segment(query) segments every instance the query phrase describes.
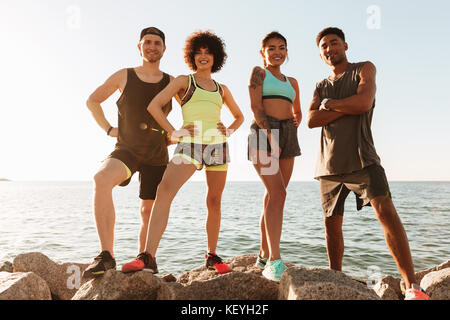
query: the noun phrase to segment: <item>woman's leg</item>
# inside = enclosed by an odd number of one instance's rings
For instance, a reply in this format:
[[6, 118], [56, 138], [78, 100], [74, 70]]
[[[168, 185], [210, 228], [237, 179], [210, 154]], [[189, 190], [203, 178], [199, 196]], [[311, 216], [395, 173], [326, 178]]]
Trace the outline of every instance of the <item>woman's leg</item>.
[[172, 160], [167, 167], [161, 182], [158, 187], [154, 206], [151, 215], [147, 234], [146, 249], [153, 257], [155, 257], [158, 246], [167, 225], [170, 208], [173, 199], [178, 191], [189, 178], [193, 175], [196, 170], [195, 166], [187, 160], [183, 159], [175, 164], [172, 158]]
[[[263, 174], [265, 166], [257, 162], [254, 166], [265, 186], [268, 197], [267, 204], [264, 209], [264, 216], [265, 232], [269, 249], [269, 260], [273, 261], [281, 258], [279, 245], [280, 243], [282, 227], [284, 203], [286, 196], [286, 192], [281, 170], [279, 170], [273, 174]], [[277, 159], [272, 161], [278, 161]]]
[[226, 181], [227, 171], [212, 171], [206, 170], [206, 178], [208, 189], [207, 198], [206, 200], [208, 212], [206, 223], [207, 242], [208, 252], [215, 253], [217, 245], [219, 235], [221, 218], [221, 203], [222, 193], [224, 189]]
[[[264, 209], [260, 219], [261, 243], [260, 255], [262, 258], [266, 258], [270, 256], [269, 249], [269, 245], [268, 247], [266, 228], [264, 214], [268, 201], [269, 195], [266, 189], [264, 200]], [[295, 158], [289, 158], [285, 159], [280, 159], [280, 170], [284, 183], [286, 189], [288, 185], [292, 174]]]

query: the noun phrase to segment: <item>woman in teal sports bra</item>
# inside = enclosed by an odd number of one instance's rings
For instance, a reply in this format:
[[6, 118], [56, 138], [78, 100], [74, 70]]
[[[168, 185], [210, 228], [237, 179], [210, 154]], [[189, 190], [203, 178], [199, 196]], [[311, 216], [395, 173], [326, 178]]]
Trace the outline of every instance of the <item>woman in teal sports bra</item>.
[[292, 174], [295, 158], [301, 154], [297, 136], [297, 130], [302, 118], [299, 95], [299, 88], [296, 79], [284, 76], [280, 69], [287, 57], [287, 41], [279, 32], [271, 32], [263, 39], [260, 53], [264, 60], [264, 68], [257, 67], [253, 69], [249, 85], [249, 90], [251, 105], [255, 118], [252, 124], [248, 144], [248, 159], [252, 162], [266, 189], [263, 212], [260, 219], [261, 245], [256, 265], [263, 269], [263, 275], [267, 278], [275, 281], [279, 281], [283, 272], [286, 268], [281, 259], [280, 245], [283, 217], [283, 211], [286, 195], [286, 189]]
[[[228, 88], [212, 79], [210, 75], [222, 69], [226, 59], [223, 41], [212, 32], [194, 32], [188, 37], [184, 51], [186, 64], [196, 73], [187, 76], [183, 75], [176, 78], [152, 100], [147, 109], [172, 139], [178, 142], [174, 155], [168, 166], [158, 187], [156, 197], [149, 224], [146, 249], [140, 256], [140, 261], [135, 260], [126, 265], [126, 270], [135, 271], [145, 268], [157, 270], [155, 257], [158, 246], [167, 225], [171, 203], [179, 190], [183, 185], [196, 171], [206, 167], [206, 179], [208, 190], [206, 202], [208, 211], [206, 224], [207, 242], [206, 267], [213, 269], [220, 273], [225, 273], [231, 270], [216, 254], [216, 250], [220, 228], [221, 212], [221, 197], [226, 181], [227, 170], [229, 159], [226, 138], [238, 128], [244, 121], [243, 115]], [[162, 107], [174, 97], [180, 103], [183, 117], [183, 129], [175, 130], [162, 111]], [[223, 104], [229, 109], [235, 120], [227, 129], [220, 120], [220, 112]], [[187, 252], [180, 252], [181, 257]]]

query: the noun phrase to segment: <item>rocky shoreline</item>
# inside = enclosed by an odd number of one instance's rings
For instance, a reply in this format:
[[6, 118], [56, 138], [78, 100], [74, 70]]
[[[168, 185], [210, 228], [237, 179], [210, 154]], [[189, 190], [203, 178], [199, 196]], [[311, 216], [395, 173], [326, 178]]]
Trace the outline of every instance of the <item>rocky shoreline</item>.
[[[374, 285], [369, 285], [363, 281], [355, 280], [341, 272], [325, 269], [301, 267], [286, 263], [290, 267], [283, 275], [279, 283], [268, 280], [261, 275], [262, 270], [254, 266], [257, 255], [244, 255], [232, 258], [225, 261], [233, 270], [223, 276], [202, 266], [184, 273], [177, 279], [172, 275], [155, 275], [144, 271], [128, 274], [110, 269], [102, 278], [85, 281], [81, 276], [88, 264], [55, 262], [41, 253], [35, 252], [17, 255], [13, 262], [0, 263], [0, 300], [213, 300], [381, 300], [404, 300], [404, 286], [402, 280], [387, 276]], [[439, 265], [416, 273], [417, 278], [423, 288], [432, 300], [450, 300], [450, 260]]]

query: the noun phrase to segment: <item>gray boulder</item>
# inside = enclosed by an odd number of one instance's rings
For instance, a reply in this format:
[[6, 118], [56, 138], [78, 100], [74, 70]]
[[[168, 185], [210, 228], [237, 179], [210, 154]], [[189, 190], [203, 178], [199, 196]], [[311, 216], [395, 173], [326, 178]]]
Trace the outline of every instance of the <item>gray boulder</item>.
[[[420, 284], [422, 279], [424, 278], [424, 276], [431, 272], [442, 270], [448, 268], [450, 268], [450, 260], [447, 261], [437, 266], [432, 267], [428, 269], [419, 271], [415, 273], [416, 279], [418, 284]], [[403, 279], [402, 279], [400, 284], [402, 293], [404, 296], [406, 289], [405, 284]]]
[[46, 281], [50, 289], [54, 299], [66, 300], [70, 300], [80, 287], [85, 281], [81, 277], [84, 270], [89, 264], [71, 263], [58, 263], [53, 261], [43, 254], [38, 252], [19, 254], [13, 261], [13, 268], [14, 272], [33, 272]]
[[29, 272], [24, 273], [22, 272], [14, 273], [4, 272], [0, 272], [0, 300], [51, 300], [51, 292], [46, 282], [36, 274]]
[[279, 300], [380, 300], [374, 291], [370, 289], [365, 285], [348, 277], [344, 273], [333, 270], [326, 269], [312, 268], [292, 267], [284, 272], [280, 282], [279, 295]]
[[380, 280], [380, 281], [376, 283], [373, 289], [379, 297], [383, 300], [403, 300], [404, 296], [403, 298], [402, 292], [400, 286], [400, 279], [395, 278], [391, 276], [385, 276], [385, 277]]
[[209, 270], [204, 266], [199, 267], [185, 273], [180, 276], [176, 283], [169, 283], [159, 292], [158, 299], [163, 300], [275, 300], [278, 296], [278, 283], [268, 280], [262, 276], [262, 269], [255, 267], [256, 255], [243, 255], [223, 261], [232, 269], [229, 273], [221, 275], [213, 270]]
[[143, 271], [126, 274], [120, 271], [112, 270], [108, 270], [102, 277], [91, 280], [83, 284], [72, 298], [72, 300], [154, 300], [157, 298], [159, 290], [167, 284], [160, 278], [149, 272]]
[[420, 285], [430, 297], [431, 300], [450, 300], [450, 268], [446, 268], [441, 270], [430, 272], [424, 276], [420, 283]]
[[232, 272], [207, 280], [201, 281], [193, 281], [188, 285], [184, 286], [179, 283], [168, 283], [166, 287], [158, 294], [158, 300], [276, 300], [278, 295], [278, 284], [274, 282], [252, 273]]

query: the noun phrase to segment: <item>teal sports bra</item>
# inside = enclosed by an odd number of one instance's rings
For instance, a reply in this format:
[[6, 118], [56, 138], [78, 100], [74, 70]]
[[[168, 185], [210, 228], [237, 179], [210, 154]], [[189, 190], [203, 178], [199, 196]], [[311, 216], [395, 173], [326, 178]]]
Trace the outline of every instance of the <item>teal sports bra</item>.
[[263, 82], [262, 95], [262, 99], [281, 99], [289, 101], [291, 104], [295, 100], [296, 94], [295, 90], [292, 86], [288, 78], [285, 76], [286, 81], [282, 81], [277, 78], [268, 70], [264, 68], [265, 72], [265, 77]]

